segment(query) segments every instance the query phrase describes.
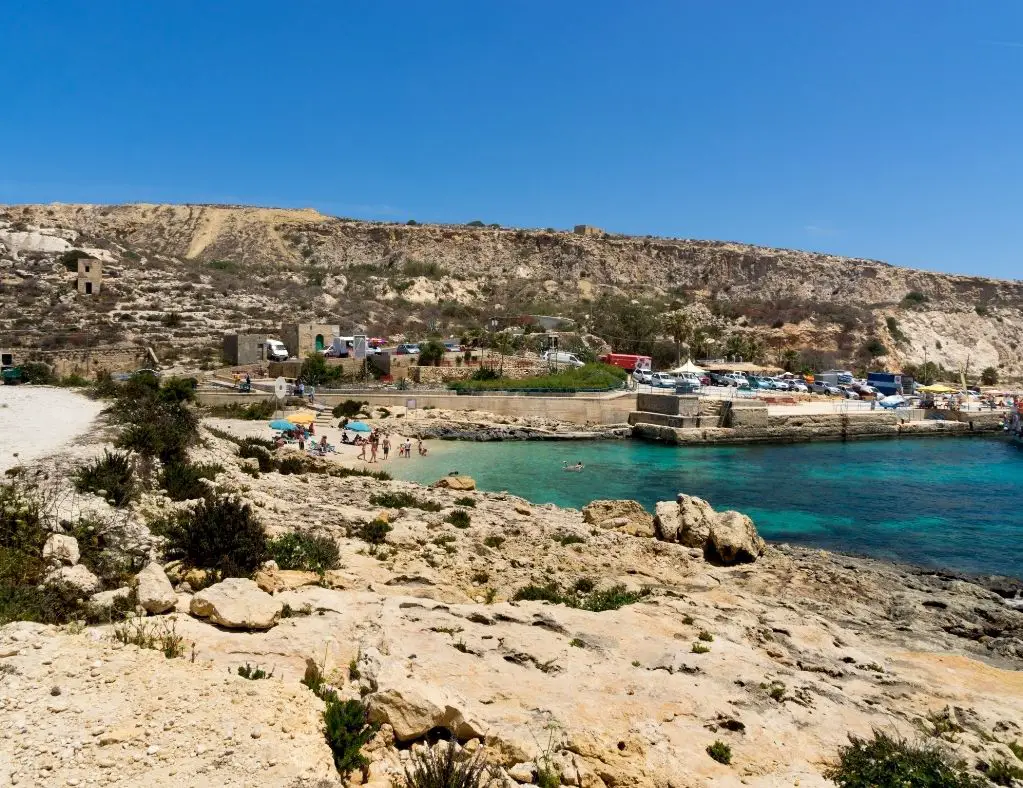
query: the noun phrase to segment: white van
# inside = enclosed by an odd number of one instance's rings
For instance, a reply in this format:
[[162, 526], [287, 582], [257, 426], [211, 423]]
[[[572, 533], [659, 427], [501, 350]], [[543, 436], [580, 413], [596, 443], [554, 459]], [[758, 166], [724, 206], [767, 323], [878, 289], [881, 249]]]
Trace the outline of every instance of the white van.
[[548, 363], [560, 366], [566, 366], [581, 367], [585, 364], [576, 355], [566, 352], [557, 351], [559, 352], [546, 351], [543, 355], [543, 360]]
[[289, 353], [285, 345], [279, 340], [267, 338], [266, 343], [266, 355], [268, 360], [273, 361], [285, 361], [289, 358]]

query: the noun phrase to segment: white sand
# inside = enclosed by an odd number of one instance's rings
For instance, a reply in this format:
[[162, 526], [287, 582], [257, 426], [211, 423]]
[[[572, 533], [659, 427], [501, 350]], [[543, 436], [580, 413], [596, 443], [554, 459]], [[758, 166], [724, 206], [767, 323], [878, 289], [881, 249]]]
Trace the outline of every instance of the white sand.
[[94, 421], [103, 408], [103, 404], [70, 390], [50, 387], [29, 385], [5, 386], [0, 384], [0, 473], [20, 462], [33, 460], [53, 454], [90, 431]]

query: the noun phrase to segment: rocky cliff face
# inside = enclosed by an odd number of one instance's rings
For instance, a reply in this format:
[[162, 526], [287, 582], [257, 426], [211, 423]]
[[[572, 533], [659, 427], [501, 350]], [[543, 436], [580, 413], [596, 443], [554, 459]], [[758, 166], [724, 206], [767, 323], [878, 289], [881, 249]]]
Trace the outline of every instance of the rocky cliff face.
[[[741, 329], [746, 312], [771, 348], [808, 347], [849, 352], [867, 338], [879, 339], [893, 362], [929, 360], [954, 368], [996, 366], [1006, 375], [1021, 373], [1018, 346], [1023, 339], [1023, 282], [950, 275], [900, 268], [875, 261], [725, 242], [616, 236], [582, 236], [564, 232], [457, 226], [405, 226], [331, 218], [313, 211], [211, 206], [130, 205], [122, 206], [49, 205], [0, 208], [0, 257], [7, 260], [0, 297], [33, 309], [23, 294], [41, 283], [29, 263], [46, 264], [67, 249], [91, 246], [110, 251], [114, 273], [125, 278], [116, 311], [202, 310], [204, 294], [218, 317], [272, 322], [295, 309], [295, 300], [321, 317], [360, 323], [374, 331], [397, 330], [409, 319], [440, 327], [500, 310], [571, 309], [605, 293], [623, 294], [656, 305], [678, 297], [704, 302], [725, 313]], [[165, 297], [138, 304], [140, 292], [162, 293], [170, 283], [179, 289], [177, 303]], [[216, 317], [204, 315], [193, 328], [199, 330]], [[919, 293], [927, 300], [905, 303], [908, 293]]]

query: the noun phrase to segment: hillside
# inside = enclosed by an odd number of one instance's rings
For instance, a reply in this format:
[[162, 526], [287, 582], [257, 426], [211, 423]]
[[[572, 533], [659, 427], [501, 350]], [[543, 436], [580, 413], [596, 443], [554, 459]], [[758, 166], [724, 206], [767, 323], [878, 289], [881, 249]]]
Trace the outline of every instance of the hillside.
[[[397, 225], [332, 218], [313, 211], [220, 206], [158, 205], [95, 206], [54, 204], [0, 207], [0, 344], [81, 341], [60, 335], [86, 335], [94, 340], [137, 339], [214, 354], [222, 331], [248, 327], [271, 327], [282, 319], [319, 319], [360, 326], [375, 334], [420, 336], [430, 330], [456, 334], [492, 314], [542, 313], [567, 315], [600, 334], [607, 304], [635, 300], [655, 314], [683, 303], [706, 333], [710, 350], [724, 351], [731, 336], [757, 336], [767, 361], [793, 349], [808, 363], [870, 363], [866, 345], [876, 339], [885, 351], [874, 363], [896, 366], [930, 360], [950, 369], [996, 367], [1004, 378], [1023, 374], [1018, 348], [1023, 338], [1023, 282], [941, 274], [896, 267], [877, 261], [722, 242], [446, 225]], [[107, 259], [110, 279], [99, 299], [79, 299], [67, 289], [73, 278], [59, 263], [62, 252], [86, 248]], [[653, 336], [608, 337], [613, 345], [654, 340]]]

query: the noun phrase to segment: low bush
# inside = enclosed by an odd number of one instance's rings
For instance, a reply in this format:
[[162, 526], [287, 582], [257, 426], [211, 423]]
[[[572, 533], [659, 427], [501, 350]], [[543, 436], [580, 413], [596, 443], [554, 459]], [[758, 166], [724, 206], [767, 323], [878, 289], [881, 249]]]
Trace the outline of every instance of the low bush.
[[328, 468], [327, 472], [330, 476], [338, 478], [359, 477], [365, 477], [372, 478], [383, 481], [389, 481], [392, 479], [391, 475], [383, 471], [374, 471], [357, 468], [352, 468], [341, 466], [333, 466]]
[[985, 772], [987, 779], [999, 786], [1007, 786], [1010, 788], [1018, 784], [1017, 781], [1023, 781], [1023, 770], [1010, 763], [1004, 759], [997, 758], [992, 760]]
[[719, 740], [716, 740], [706, 748], [707, 753], [712, 759], [722, 764], [727, 765], [731, 763], [732, 755], [731, 749], [729, 745]]
[[552, 374], [518, 379], [504, 379], [455, 381], [449, 384], [450, 389], [460, 392], [531, 390], [538, 391], [604, 391], [622, 388], [628, 374], [620, 368], [600, 363], [591, 363], [579, 368], [573, 368]]
[[336, 418], [355, 418], [369, 402], [347, 399], [335, 406], [332, 410], [332, 415]]
[[454, 502], [457, 506], [474, 508], [476, 505], [476, 500], [469, 496], [457, 498]]
[[360, 749], [371, 740], [376, 731], [376, 726], [370, 724], [368, 718], [368, 710], [360, 700], [340, 701], [334, 692], [320, 694], [327, 706], [323, 714], [325, 737], [333, 755], [334, 764], [339, 774], [346, 777], [356, 769], [365, 769], [368, 765], [368, 761]]
[[161, 486], [172, 500], [179, 501], [199, 499], [204, 497], [210, 493], [209, 489], [202, 480], [213, 480], [224, 468], [218, 464], [201, 465], [178, 461], [173, 461], [164, 466], [161, 476]]
[[714, 636], [706, 630], [701, 630], [698, 634], [698, 640], [706, 642], [714, 642]]
[[914, 290], [906, 293], [902, 300], [902, 305], [905, 307], [909, 307], [918, 306], [928, 302], [929, 300], [928, 296], [919, 291]]
[[602, 612], [610, 610], [616, 610], [626, 605], [633, 604], [639, 601], [646, 595], [642, 592], [627, 591], [624, 585], [616, 585], [607, 589], [594, 591], [587, 596], [581, 605], [583, 609], [593, 612]]
[[454, 526], [454, 527], [462, 529], [470, 527], [471, 521], [471, 517], [469, 513], [461, 509], [456, 509], [446, 517], [446, 521]]
[[308, 464], [303, 457], [295, 455], [292, 455], [283, 457], [276, 461], [276, 470], [282, 475], [295, 475], [304, 473], [308, 468]]
[[453, 738], [445, 744], [438, 743], [435, 747], [414, 750], [408, 764], [404, 766], [403, 781], [398, 783], [398, 788], [485, 788], [493, 784], [499, 784], [498, 777], [487, 763], [484, 752], [481, 748], [468, 755], [457, 753], [457, 745]]
[[176, 626], [174, 620], [162, 618], [147, 619], [143, 617], [132, 616], [114, 627], [112, 636], [114, 640], [123, 644], [161, 651], [167, 659], [181, 656], [184, 651], [184, 638], [176, 632]]
[[419, 497], [409, 492], [389, 492], [370, 495], [369, 501], [372, 505], [395, 509], [414, 508], [424, 511], [436, 512], [442, 509], [441, 505]]
[[265, 400], [244, 405], [237, 403], [231, 403], [212, 406], [207, 409], [210, 416], [225, 418], [262, 421], [272, 418], [276, 411], [276, 404], [271, 400]]
[[167, 557], [181, 560], [187, 565], [199, 568], [215, 570], [223, 577], [248, 576], [267, 558], [267, 539], [263, 525], [254, 517], [250, 506], [233, 497], [213, 498], [203, 499], [192, 511], [184, 510], [152, 525], [152, 531], [167, 537]]
[[908, 785], [914, 788], [981, 788], [987, 784], [983, 779], [970, 773], [964, 765], [951, 762], [946, 755], [935, 747], [911, 745], [904, 740], [891, 737], [885, 733], [875, 730], [872, 740], [850, 735], [850, 744], [839, 751], [839, 764], [825, 772], [825, 776], [842, 788], [901, 788]]
[[277, 468], [277, 464], [272, 452], [274, 447], [267, 448], [261, 439], [253, 438], [249, 438], [242, 440], [239, 444], [239, 457], [256, 459], [260, 472], [269, 472]]
[[237, 674], [243, 678], [251, 680], [255, 680], [268, 679], [273, 677], [274, 673], [273, 669], [268, 673], [258, 666], [253, 667], [246, 663], [246, 665], [237, 667]]
[[137, 497], [139, 491], [133, 464], [128, 455], [104, 450], [104, 456], [83, 466], [74, 474], [74, 487], [79, 492], [103, 493], [106, 500], [117, 507], [125, 506]]
[[355, 535], [362, 540], [374, 545], [378, 545], [383, 544], [386, 540], [386, 535], [393, 529], [384, 519], [378, 518], [370, 522], [362, 525], [355, 530]]
[[505, 541], [504, 537], [493, 535], [487, 537], [483, 540], [483, 544], [487, 547], [494, 548], [500, 548]]
[[564, 546], [568, 546], [574, 544], [578, 544], [585, 543], [586, 539], [574, 534], [552, 534], [552, 540]]
[[577, 580], [574, 585], [574, 590], [580, 593], [587, 594], [593, 591], [595, 585], [592, 579], [586, 577], [582, 577]]
[[282, 570], [306, 570], [321, 573], [340, 567], [340, 554], [337, 544], [330, 537], [309, 535], [297, 532], [292, 532], [270, 540], [267, 545], [269, 555]]
[[698, 654], [703, 654], [708, 653], [711, 651], [710, 647], [701, 642], [697, 641], [692, 644], [691, 649], [691, 653]]
[[569, 601], [556, 583], [551, 582], [544, 585], [531, 584], [518, 589], [512, 597], [512, 601], [544, 601], [556, 604], [567, 604]]

